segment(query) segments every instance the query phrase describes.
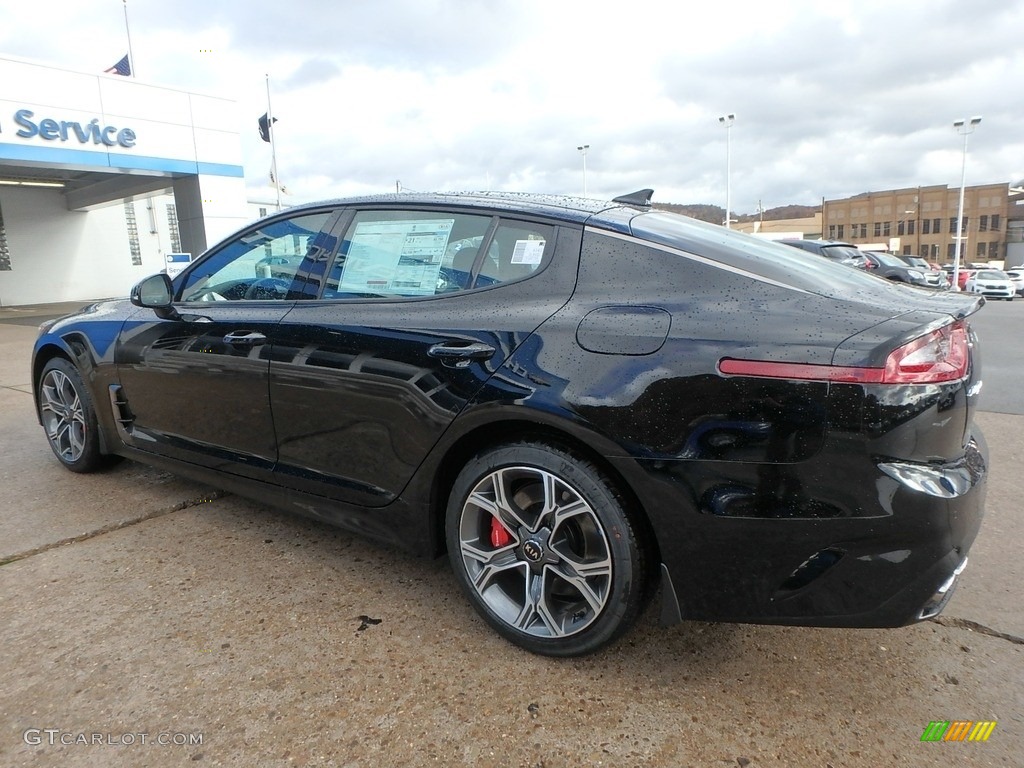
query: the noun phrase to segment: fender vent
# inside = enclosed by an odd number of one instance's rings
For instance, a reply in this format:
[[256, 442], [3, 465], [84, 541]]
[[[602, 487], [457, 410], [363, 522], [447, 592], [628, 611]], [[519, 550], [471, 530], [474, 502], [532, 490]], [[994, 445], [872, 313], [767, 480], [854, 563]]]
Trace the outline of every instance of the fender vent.
[[122, 386], [113, 384], [108, 387], [108, 392], [117, 429], [122, 438], [126, 440], [130, 439], [132, 432], [132, 426], [134, 421], [134, 417], [131, 413], [126, 399], [124, 396]]

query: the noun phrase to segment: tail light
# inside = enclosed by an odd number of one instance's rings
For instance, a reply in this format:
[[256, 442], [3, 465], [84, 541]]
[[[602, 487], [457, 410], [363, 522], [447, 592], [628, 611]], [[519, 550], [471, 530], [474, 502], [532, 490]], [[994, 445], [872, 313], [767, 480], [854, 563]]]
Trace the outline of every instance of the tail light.
[[958, 380], [967, 375], [970, 360], [968, 332], [964, 321], [957, 321], [913, 340], [892, 351], [882, 368], [821, 365], [724, 358], [718, 362], [721, 374], [771, 378], [844, 383], [911, 384], [932, 384]]
[[967, 375], [969, 363], [969, 343], [967, 327], [963, 321], [958, 321], [912, 341], [894, 350], [887, 358], [882, 383], [938, 383], [960, 379]]

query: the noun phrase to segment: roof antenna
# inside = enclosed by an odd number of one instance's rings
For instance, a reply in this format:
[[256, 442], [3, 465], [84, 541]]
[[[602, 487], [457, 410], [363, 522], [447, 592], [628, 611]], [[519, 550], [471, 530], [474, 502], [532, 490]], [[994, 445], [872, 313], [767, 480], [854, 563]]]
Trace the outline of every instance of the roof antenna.
[[654, 189], [642, 189], [640, 190], [614, 198], [612, 202], [619, 203], [625, 205], [643, 207], [650, 207]]

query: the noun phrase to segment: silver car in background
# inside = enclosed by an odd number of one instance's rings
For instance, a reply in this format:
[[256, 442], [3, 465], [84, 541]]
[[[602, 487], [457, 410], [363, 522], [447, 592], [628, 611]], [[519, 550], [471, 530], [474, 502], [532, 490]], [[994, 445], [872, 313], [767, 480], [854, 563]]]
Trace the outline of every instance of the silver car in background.
[[916, 257], [908, 255], [900, 255], [899, 257], [911, 267], [920, 270], [924, 276], [925, 281], [928, 286], [935, 288], [947, 288], [951, 285], [943, 271], [937, 268], [933, 269], [927, 260], [920, 257]]

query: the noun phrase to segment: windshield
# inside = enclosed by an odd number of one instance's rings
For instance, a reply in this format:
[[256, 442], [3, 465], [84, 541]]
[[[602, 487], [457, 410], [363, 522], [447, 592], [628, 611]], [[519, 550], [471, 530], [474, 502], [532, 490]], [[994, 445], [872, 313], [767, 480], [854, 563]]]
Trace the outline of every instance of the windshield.
[[1007, 280], [1008, 278], [1006, 274], [998, 270], [981, 270], [975, 275], [976, 279], [999, 280]]

